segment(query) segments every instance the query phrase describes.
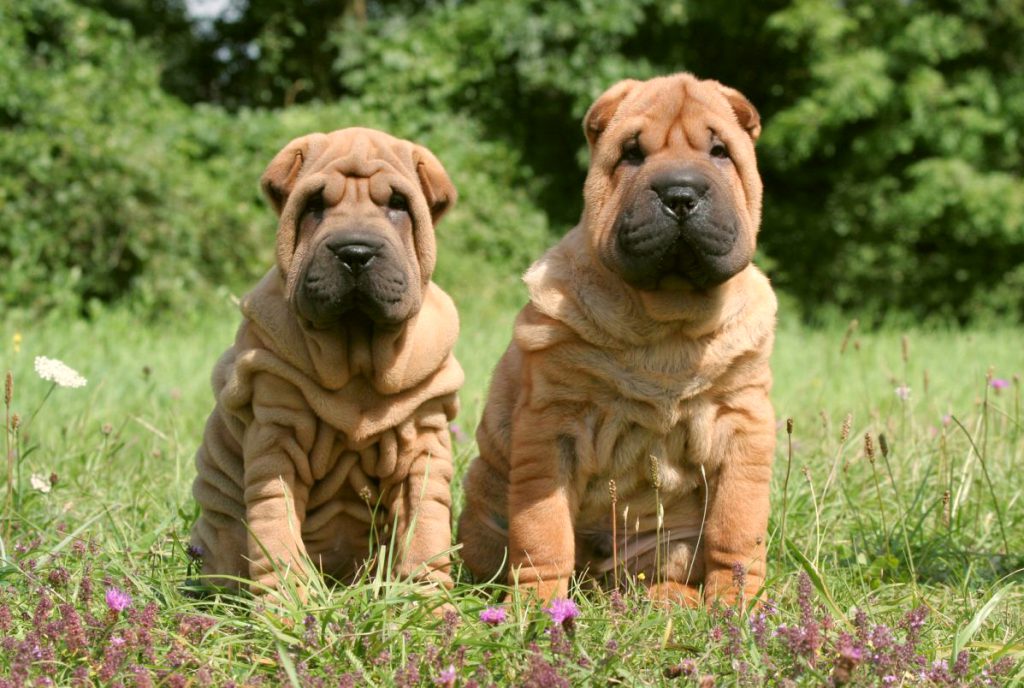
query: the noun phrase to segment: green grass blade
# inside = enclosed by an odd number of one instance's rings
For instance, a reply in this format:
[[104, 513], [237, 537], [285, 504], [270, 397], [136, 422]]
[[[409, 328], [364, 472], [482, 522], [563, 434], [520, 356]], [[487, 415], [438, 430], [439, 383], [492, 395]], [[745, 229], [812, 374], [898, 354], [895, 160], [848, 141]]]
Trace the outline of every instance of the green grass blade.
[[951, 657], [951, 661], [955, 661], [958, 654], [977, 633], [987, 618], [995, 609], [1006, 595], [1016, 586], [1016, 581], [1011, 581], [999, 588], [975, 614], [969, 623], [955, 635]]

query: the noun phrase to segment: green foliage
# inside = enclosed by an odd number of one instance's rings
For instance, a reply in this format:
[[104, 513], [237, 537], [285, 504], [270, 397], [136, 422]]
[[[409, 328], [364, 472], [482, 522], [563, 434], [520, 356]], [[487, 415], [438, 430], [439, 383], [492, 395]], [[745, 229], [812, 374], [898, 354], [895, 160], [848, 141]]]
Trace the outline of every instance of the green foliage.
[[918, 317], [941, 316], [964, 320], [985, 311], [1020, 319], [1024, 314], [1024, 181], [1022, 177], [1024, 114], [1024, 80], [1021, 76], [1018, 36], [1024, 25], [1024, 8], [1017, 3], [975, 1], [951, 10], [946, 3], [831, 3], [801, 0], [771, 18], [768, 27], [808, 65], [803, 80], [792, 85], [791, 101], [769, 120], [763, 140], [764, 163], [775, 183], [768, 187], [763, 246], [773, 261], [776, 284], [797, 296], [810, 309], [824, 297], [843, 309], [880, 314], [895, 309]]
[[0, 163], [6, 174], [0, 186], [0, 220], [7, 229], [0, 238], [0, 260], [6, 277], [0, 284], [0, 302], [32, 311], [57, 306], [76, 308], [91, 301], [108, 302], [131, 296], [150, 312], [207, 298], [211, 285], [243, 290], [272, 264], [274, 219], [258, 194], [257, 178], [274, 153], [292, 138], [315, 130], [329, 131], [351, 125], [374, 126], [417, 140], [437, 150], [462, 192], [462, 201], [445, 221], [439, 280], [465, 284], [467, 293], [478, 293], [489, 264], [508, 282], [509, 268], [523, 269], [544, 247], [547, 220], [526, 198], [519, 158], [510, 146], [486, 141], [474, 121], [427, 111], [412, 119], [384, 110], [370, 110], [353, 101], [276, 111], [244, 110], [233, 115], [213, 106], [188, 107], [162, 93], [154, 55], [134, 45], [128, 25], [60, 0], [9, 7], [0, 23], [0, 76], [9, 86], [0, 96], [0, 119], [6, 135], [0, 138]]
[[128, 25], [60, 0], [5, 5], [0, 26], [0, 79], [7, 85], [0, 95], [0, 167], [5, 170], [0, 190], [0, 256], [6, 276], [0, 284], [0, 302], [34, 310], [60, 305], [73, 307], [92, 300], [111, 301], [131, 293], [152, 306], [166, 305], [205, 284], [229, 281], [248, 271], [231, 256], [251, 257], [253, 245], [245, 240], [253, 214], [245, 206], [251, 196], [219, 185], [213, 168], [194, 165], [199, 136], [211, 130], [226, 134], [234, 125], [218, 112], [203, 111], [195, 115], [162, 92], [154, 56], [134, 45]]
[[223, 286], [240, 292], [270, 264], [272, 220], [254, 184], [268, 158], [294, 135], [358, 124], [378, 127], [431, 146], [451, 172], [463, 200], [442, 226], [439, 280], [455, 293], [506, 292], [517, 273], [578, 218], [587, 155], [579, 121], [592, 99], [615, 80], [687, 69], [740, 88], [759, 107], [766, 126], [758, 149], [767, 191], [759, 261], [808, 318], [832, 310], [855, 311], [862, 319], [1024, 317], [1024, 88], [1018, 44], [1024, 8], [1005, 1], [894, 3], [776, 0], [715, 6], [681, 0], [398, 2], [233, 3], [221, 18], [190, 28], [181, 0], [43, 0], [0, 5], [0, 129], [0, 220], [7, 230], [0, 238], [0, 303], [32, 309], [132, 298], [152, 313]]

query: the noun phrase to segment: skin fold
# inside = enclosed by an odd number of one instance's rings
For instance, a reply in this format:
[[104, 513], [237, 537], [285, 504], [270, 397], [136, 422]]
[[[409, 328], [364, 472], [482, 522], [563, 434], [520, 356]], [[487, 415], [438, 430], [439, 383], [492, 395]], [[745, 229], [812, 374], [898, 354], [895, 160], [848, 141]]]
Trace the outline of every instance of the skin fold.
[[[583, 123], [592, 153], [581, 222], [529, 269], [525, 277], [531, 299], [516, 319], [513, 340], [496, 368], [477, 436], [480, 451], [465, 479], [466, 506], [458, 525], [463, 559], [477, 581], [502, 577], [544, 600], [566, 596], [574, 570], [610, 582], [617, 563], [621, 574], [643, 580], [654, 599], [688, 604], [753, 595], [763, 583], [770, 474], [775, 441], [774, 413], [769, 398], [776, 300], [766, 277], [751, 264], [760, 221], [762, 189], [753, 147], [761, 128], [756, 110], [739, 92], [715, 82], [680, 74], [644, 82], [626, 81], [613, 86], [592, 105]], [[615, 484], [615, 542], [609, 481]]]

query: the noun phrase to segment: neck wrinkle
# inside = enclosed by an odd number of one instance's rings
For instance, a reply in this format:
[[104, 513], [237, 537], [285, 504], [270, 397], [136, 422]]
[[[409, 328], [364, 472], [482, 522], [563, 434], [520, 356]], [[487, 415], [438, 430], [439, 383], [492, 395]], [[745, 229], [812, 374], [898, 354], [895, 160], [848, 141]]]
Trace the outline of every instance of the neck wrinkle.
[[704, 293], [682, 289], [669, 291], [639, 291], [630, 287], [590, 255], [583, 230], [578, 226], [530, 268], [524, 277], [534, 307], [542, 314], [566, 325], [583, 339], [597, 346], [621, 349], [647, 344], [673, 336], [696, 340], [712, 335], [733, 320], [745, 307], [745, 299], [735, 297], [743, 291], [735, 287], [755, 268], [750, 267], [724, 284]]

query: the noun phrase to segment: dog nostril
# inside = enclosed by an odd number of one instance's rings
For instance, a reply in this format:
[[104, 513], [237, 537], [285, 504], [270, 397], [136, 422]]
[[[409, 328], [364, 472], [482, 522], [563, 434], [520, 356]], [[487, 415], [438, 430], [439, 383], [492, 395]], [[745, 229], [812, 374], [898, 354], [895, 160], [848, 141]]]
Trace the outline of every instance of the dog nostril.
[[697, 189], [690, 186], [672, 186], [659, 191], [659, 196], [663, 204], [674, 214], [679, 217], [685, 216], [692, 212], [699, 201], [701, 196]]
[[364, 244], [343, 244], [338, 246], [331, 246], [330, 249], [342, 263], [353, 273], [359, 273], [367, 267], [377, 254], [374, 248]]

